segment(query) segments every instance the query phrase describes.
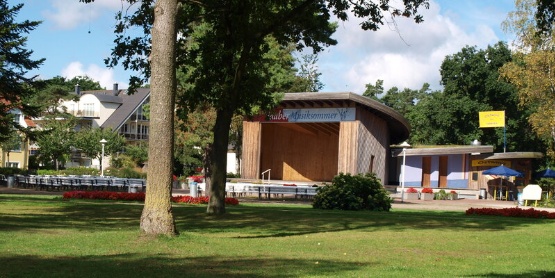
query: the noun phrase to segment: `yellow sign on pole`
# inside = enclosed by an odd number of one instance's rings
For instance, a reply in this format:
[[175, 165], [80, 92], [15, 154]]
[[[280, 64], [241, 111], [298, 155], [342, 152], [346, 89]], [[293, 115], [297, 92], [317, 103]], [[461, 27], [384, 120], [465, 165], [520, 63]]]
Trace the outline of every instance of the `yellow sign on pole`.
[[482, 112], [479, 112], [479, 122], [480, 128], [502, 127], [506, 126], [505, 125], [505, 111], [486, 111]]

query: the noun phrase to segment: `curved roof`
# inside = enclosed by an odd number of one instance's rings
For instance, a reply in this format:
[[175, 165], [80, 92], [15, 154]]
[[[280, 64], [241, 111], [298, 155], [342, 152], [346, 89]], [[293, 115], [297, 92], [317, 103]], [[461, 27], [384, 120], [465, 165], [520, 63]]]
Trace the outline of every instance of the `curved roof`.
[[286, 93], [280, 103], [285, 106], [300, 106], [297, 104], [301, 104], [306, 107], [318, 105], [326, 106], [327, 105], [337, 105], [347, 107], [352, 107], [351, 104], [357, 104], [386, 121], [391, 135], [390, 139], [392, 143], [400, 143], [408, 138], [411, 130], [410, 124], [408, 122], [403, 116], [392, 108], [370, 98], [349, 92], [343, 92], [339, 93]]
[[529, 158], [536, 159], [543, 158], [543, 153], [537, 152], [508, 152], [504, 153], [495, 153], [492, 155], [483, 159], [487, 160], [491, 160], [514, 159], [531, 159]]

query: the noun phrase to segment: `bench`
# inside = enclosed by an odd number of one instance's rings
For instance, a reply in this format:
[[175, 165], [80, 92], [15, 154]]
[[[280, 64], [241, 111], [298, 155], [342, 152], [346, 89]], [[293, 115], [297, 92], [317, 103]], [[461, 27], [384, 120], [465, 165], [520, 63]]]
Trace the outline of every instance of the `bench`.
[[298, 189], [296, 185], [276, 185], [274, 186], [259, 186], [259, 190], [258, 195], [259, 195], [259, 199], [261, 198], [263, 194], [266, 195], [267, 199], [270, 199], [273, 193], [274, 198], [275, 197], [279, 196], [283, 197], [285, 195], [296, 195]]
[[295, 197], [300, 196], [300, 198], [310, 198], [314, 197], [317, 193], [317, 190], [315, 190], [319, 187], [299, 187], [299, 189]]

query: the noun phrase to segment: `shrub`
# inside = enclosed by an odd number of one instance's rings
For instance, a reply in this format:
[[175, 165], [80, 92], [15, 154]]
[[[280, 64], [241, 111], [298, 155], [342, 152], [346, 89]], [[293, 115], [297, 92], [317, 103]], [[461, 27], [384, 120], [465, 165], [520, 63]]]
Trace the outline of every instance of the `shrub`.
[[[78, 167], [74, 167], [58, 171], [54, 170], [38, 170], [38, 175], [54, 175], [52, 176], [61, 175], [74, 175], [78, 176], [87, 175], [96, 176], [100, 175], [100, 170], [94, 168]], [[146, 173], [142, 173], [138, 172], [132, 168], [114, 168], [110, 167], [110, 168], [105, 169], [104, 173], [106, 177], [107, 176], [123, 178], [146, 178]]]
[[444, 189], [440, 189], [442, 190], [439, 190], [439, 192], [435, 193], [435, 199], [438, 200], [446, 200], [448, 199], [450, 194], [448, 194]]
[[357, 210], [390, 211], [392, 200], [387, 192], [383, 187], [379, 179], [372, 172], [364, 175], [359, 174], [354, 176], [350, 174], [345, 174], [341, 173], [332, 179], [332, 184], [319, 187], [313, 201], [313, 208], [326, 209]]
[[227, 178], [239, 178], [241, 177], [240, 173], [236, 173], [228, 172], [226, 175]]
[[16, 168], [10, 167], [0, 167], [0, 174], [7, 176], [16, 175], [22, 175], [26, 174], [26, 171], [23, 169]]

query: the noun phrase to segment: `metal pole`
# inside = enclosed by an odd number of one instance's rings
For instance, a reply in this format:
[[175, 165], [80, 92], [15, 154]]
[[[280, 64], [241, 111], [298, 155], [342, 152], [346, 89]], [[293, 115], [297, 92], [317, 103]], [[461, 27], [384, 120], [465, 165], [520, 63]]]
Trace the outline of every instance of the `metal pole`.
[[104, 164], [103, 166], [104, 154], [104, 149], [105, 145], [106, 144], [102, 143], [102, 152], [100, 166], [101, 164], [101, 176], [104, 176], [104, 166], [103, 168]]
[[101, 158], [100, 162], [101, 174], [102, 178], [104, 175], [104, 157], [105, 145], [108, 141], [104, 139], [103, 138], [100, 142], [102, 146]]
[[401, 202], [404, 202], [404, 196], [405, 174], [406, 154], [406, 148], [403, 148], [402, 153], [403, 151], [403, 160], [401, 172], [401, 185], [402, 189], [401, 198]]

